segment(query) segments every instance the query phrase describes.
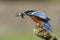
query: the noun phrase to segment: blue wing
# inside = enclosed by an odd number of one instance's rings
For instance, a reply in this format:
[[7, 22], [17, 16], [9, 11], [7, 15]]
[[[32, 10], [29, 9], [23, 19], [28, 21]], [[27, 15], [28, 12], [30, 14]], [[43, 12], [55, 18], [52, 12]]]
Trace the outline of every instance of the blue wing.
[[46, 20], [44, 25], [46, 29], [50, 32], [52, 32], [51, 25], [50, 26], [49, 22], [47, 18], [51, 19], [48, 17], [49, 16], [42, 12], [33, 12], [32, 15], [37, 16], [41, 18]]
[[48, 20], [47, 18], [51, 19], [49, 17], [49, 16], [42, 12], [33, 12], [32, 15], [37, 16], [43, 19]]
[[50, 32], [52, 32], [52, 29], [50, 24], [49, 21], [45, 21], [45, 24], [44, 25], [46, 29]]

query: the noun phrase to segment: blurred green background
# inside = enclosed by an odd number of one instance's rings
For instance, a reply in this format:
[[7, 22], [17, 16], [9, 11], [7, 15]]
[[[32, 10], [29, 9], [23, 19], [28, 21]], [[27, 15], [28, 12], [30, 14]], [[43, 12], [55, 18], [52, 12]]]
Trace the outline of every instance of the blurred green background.
[[52, 34], [57, 36], [58, 38], [58, 40], [60, 40], [60, 5], [59, 1], [54, 1], [56, 2], [52, 1], [25, 1], [21, 0], [23, 1], [0, 1], [0, 40], [43, 40], [33, 34], [34, 25], [37, 24], [33, 21], [32, 20], [32, 19], [27, 16], [25, 16], [25, 19], [20, 18], [22, 17], [18, 17], [17, 18], [16, 13], [20, 12], [24, 12], [24, 11], [29, 9], [33, 9], [44, 12], [49, 15], [52, 20], [50, 21], [53, 31], [53, 33]]

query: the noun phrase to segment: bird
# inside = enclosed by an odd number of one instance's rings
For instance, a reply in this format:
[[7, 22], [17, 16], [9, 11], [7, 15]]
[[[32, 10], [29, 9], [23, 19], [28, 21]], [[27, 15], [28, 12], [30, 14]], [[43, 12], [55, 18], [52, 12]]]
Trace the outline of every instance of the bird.
[[39, 23], [39, 25], [43, 26], [50, 32], [52, 32], [52, 28], [49, 22], [51, 20], [48, 15], [43, 12], [34, 10], [26, 10], [24, 13], [31, 18], [33, 18], [31, 19], [37, 23]]
[[[52, 27], [51, 27], [51, 24], [49, 22], [51, 20], [50, 17], [47, 14], [44, 13], [45, 12], [37, 11], [37, 10], [27, 10], [22, 13], [22, 12], [20, 12], [17, 14], [17, 16], [21, 16], [24, 19], [25, 17], [24, 17], [26, 15], [29, 16], [33, 21], [37, 23], [37, 25], [39, 25], [39, 26], [36, 26], [36, 29], [34, 28], [34, 31], [36, 31], [35, 33], [37, 34], [38, 37], [42, 37], [43, 39], [45, 39], [45, 40], [50, 40], [50, 39], [57, 40], [57, 38], [56, 37], [53, 38], [53, 36], [49, 33], [52, 32]], [[36, 30], [37, 29], [37, 30]]]

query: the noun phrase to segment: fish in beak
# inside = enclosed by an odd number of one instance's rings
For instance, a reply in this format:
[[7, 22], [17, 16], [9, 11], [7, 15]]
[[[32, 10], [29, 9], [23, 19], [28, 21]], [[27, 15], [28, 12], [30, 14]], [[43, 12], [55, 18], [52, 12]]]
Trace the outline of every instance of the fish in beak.
[[20, 17], [24, 18], [24, 13], [17, 13], [17, 16], [22, 16]]

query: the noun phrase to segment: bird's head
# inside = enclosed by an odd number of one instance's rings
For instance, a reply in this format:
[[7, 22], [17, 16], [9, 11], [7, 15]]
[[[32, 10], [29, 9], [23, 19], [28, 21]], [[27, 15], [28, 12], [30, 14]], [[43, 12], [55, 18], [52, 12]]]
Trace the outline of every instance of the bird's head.
[[32, 12], [36, 12], [36, 10], [26, 10], [24, 13], [29, 16], [32, 16]]

